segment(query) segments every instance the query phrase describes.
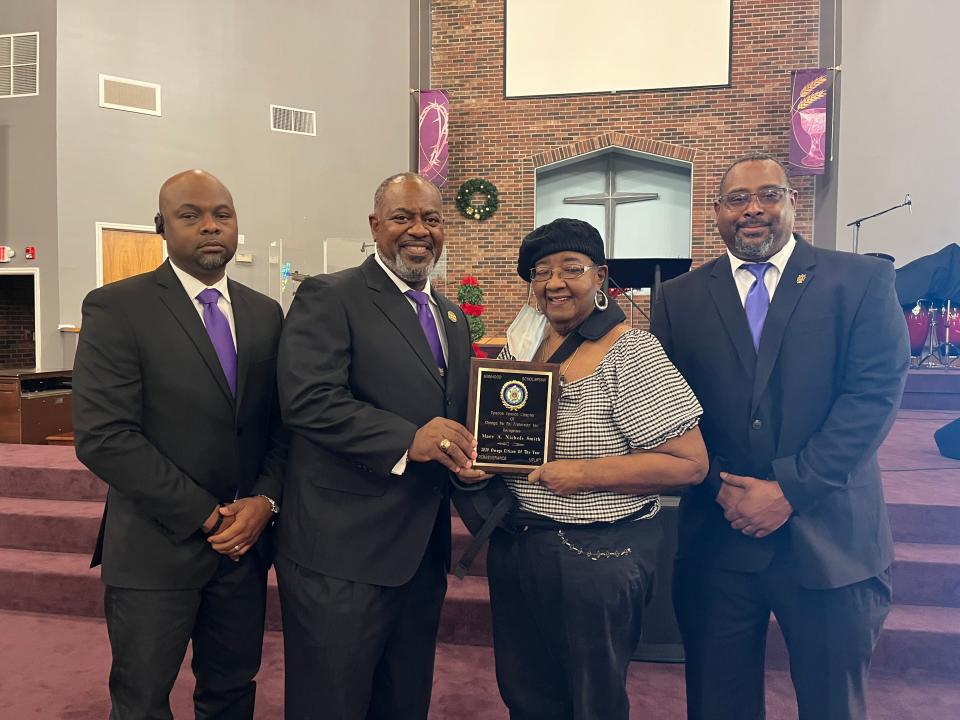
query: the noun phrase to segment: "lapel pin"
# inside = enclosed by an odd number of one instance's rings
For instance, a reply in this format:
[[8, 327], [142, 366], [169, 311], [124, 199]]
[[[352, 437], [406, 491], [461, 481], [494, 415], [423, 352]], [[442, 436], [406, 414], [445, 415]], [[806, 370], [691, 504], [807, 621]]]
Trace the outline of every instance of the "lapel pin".
[[448, 319], [452, 322], [456, 323], [457, 321], [457, 317], [453, 311], [449, 310], [448, 309], [447, 315]]
[[800, 285], [804, 283], [808, 276], [804, 273], [800, 273], [796, 278], [796, 284]]

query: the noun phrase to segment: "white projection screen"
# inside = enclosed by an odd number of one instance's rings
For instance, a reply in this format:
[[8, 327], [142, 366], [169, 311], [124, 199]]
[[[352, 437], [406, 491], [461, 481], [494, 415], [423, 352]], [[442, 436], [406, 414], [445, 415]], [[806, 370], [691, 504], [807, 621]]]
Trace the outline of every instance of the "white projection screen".
[[529, 0], [506, 0], [505, 96], [516, 97], [728, 85], [730, 76], [731, 0]]

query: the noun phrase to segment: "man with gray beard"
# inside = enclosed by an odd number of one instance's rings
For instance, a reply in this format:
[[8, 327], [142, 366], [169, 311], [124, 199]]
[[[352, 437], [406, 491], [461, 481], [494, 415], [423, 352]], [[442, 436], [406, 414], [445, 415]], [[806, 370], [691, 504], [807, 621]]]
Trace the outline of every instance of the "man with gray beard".
[[890, 262], [812, 246], [793, 233], [796, 198], [783, 166], [770, 155], [754, 154], [739, 159], [725, 171], [714, 206], [717, 226], [728, 252], [665, 285], [653, 313], [651, 328], [704, 407], [700, 426], [711, 464], [703, 484], [687, 489], [681, 503], [673, 598], [686, 652], [687, 711], [689, 720], [754, 720], [764, 717], [764, 652], [771, 611], [784, 634], [801, 720], [858, 720], [866, 717], [865, 691], [871, 656], [890, 606], [893, 547], [876, 454], [898, 410], [909, 360], [906, 329], [894, 289], [894, 271]]
[[356, 268], [310, 278], [300, 286], [288, 315], [280, 345], [278, 371], [281, 411], [292, 438], [276, 565], [283, 618], [285, 658], [285, 718], [328, 720], [425, 720], [429, 708], [436, 640], [450, 554], [449, 473], [469, 482], [487, 477], [470, 467], [476, 455], [474, 439], [464, 426], [471, 347], [467, 320], [459, 308], [430, 287], [429, 275], [443, 249], [444, 223], [439, 190], [417, 174], [402, 173], [386, 179], [376, 191], [369, 223], [377, 252]]

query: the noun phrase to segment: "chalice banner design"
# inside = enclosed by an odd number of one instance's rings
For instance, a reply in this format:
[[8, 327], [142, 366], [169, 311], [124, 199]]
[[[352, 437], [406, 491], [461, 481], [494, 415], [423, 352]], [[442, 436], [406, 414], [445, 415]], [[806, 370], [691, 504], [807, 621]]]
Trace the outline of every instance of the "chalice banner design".
[[448, 100], [445, 90], [421, 90], [419, 94], [419, 173], [438, 187], [444, 186], [447, 180], [448, 140]]
[[792, 82], [791, 126], [789, 160], [791, 175], [823, 175], [825, 166], [827, 118], [831, 93], [831, 69], [804, 69], [793, 71]]

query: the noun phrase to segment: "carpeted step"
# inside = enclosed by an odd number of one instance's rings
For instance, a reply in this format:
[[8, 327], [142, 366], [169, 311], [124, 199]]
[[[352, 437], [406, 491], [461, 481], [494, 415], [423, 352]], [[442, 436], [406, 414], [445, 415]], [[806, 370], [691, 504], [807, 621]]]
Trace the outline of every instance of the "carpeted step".
[[489, 592], [486, 577], [468, 576], [462, 580], [450, 575], [448, 579], [447, 593], [441, 617], [439, 636], [441, 642], [469, 645], [492, 645], [492, 621], [489, 603]]
[[956, 371], [943, 368], [911, 368], [908, 373], [901, 405], [902, 409], [960, 411], [960, 377]]
[[960, 470], [951, 468], [937, 468], [906, 471], [884, 471], [883, 478], [884, 494], [895, 540], [900, 542], [915, 543], [960, 545]]
[[62, 553], [16, 549], [0, 549], [0, 608], [7, 610], [23, 610], [32, 612], [97, 617], [103, 617], [103, 586], [100, 580], [99, 569], [89, 567], [90, 560], [88, 556], [72, 553]]
[[902, 605], [923, 605], [960, 608], [960, 545], [904, 543], [896, 543], [893, 573], [894, 601]]
[[[894, 605], [890, 610], [873, 656], [872, 667], [876, 670], [886, 673], [904, 674], [908, 672], [932, 676], [960, 679], [960, 609], [924, 606]], [[789, 664], [784, 639], [776, 621], [772, 619], [767, 641], [767, 669], [788, 670]]]
[[104, 505], [102, 501], [74, 501], [0, 497], [0, 547], [57, 552], [80, 553], [90, 556], [94, 549]]
[[0, 444], [0, 496], [70, 500], [97, 500], [106, 497], [107, 486], [76, 459], [74, 449], [70, 447], [29, 445]]
[[[0, 609], [95, 617], [102, 616], [103, 587], [97, 569], [88, 568], [89, 561], [86, 555], [0, 548]], [[897, 605], [892, 609], [875, 655], [874, 666], [879, 671], [899, 672], [909, 670], [917, 673], [960, 677], [960, 609], [920, 606]], [[469, 645], [491, 645], [489, 600], [485, 578], [468, 577], [462, 582], [451, 576], [441, 622], [440, 637], [442, 642]], [[268, 630], [280, 629], [280, 614], [275, 579], [271, 574], [268, 590]], [[778, 632], [774, 631], [769, 642], [769, 666], [779, 670], [787, 667], [786, 654]]]

